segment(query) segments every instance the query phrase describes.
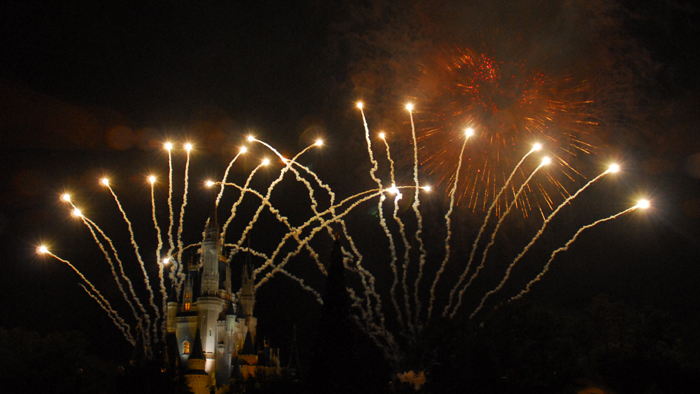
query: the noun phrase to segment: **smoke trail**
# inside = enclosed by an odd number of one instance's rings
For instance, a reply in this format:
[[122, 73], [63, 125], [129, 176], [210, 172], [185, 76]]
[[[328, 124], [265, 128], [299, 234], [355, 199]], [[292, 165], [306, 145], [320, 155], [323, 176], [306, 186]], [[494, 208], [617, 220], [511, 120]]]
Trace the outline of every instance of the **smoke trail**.
[[418, 293], [418, 288], [419, 282], [422, 276], [423, 270], [426, 260], [426, 252], [423, 241], [421, 236], [423, 223], [421, 214], [419, 208], [420, 202], [419, 200], [420, 188], [418, 176], [418, 165], [417, 142], [415, 130], [415, 126], [412, 113], [412, 105], [408, 105], [407, 108], [409, 112], [411, 124], [414, 153], [414, 177], [415, 189], [414, 200], [412, 207], [415, 213], [417, 220], [417, 230], [415, 234], [415, 237], [418, 242], [420, 254], [419, 261], [419, 268], [417, 277], [414, 284], [414, 297], [416, 308], [416, 319], [417, 321], [422, 307]]
[[[297, 230], [291, 225], [286, 217], [281, 215], [279, 210], [272, 206], [269, 201], [265, 204], [268, 208], [276, 217], [281, 223], [285, 224], [287, 228], [291, 231]], [[325, 275], [327, 275], [326, 271], [322, 264], [320, 263], [318, 254], [309, 245], [307, 248], [309, 252], [311, 257], [315, 260], [321, 272]], [[262, 200], [264, 200], [264, 196], [260, 193], [252, 189], [245, 188], [233, 183], [228, 183], [227, 186], [233, 186], [237, 188], [242, 191], [247, 191], [256, 196]], [[236, 253], [239, 251], [235, 244], [226, 244], [226, 246], [233, 247], [236, 249]], [[247, 248], [241, 247], [240, 250], [244, 251]], [[235, 253], [229, 257], [229, 262], [232, 257]], [[295, 238], [298, 242], [298, 236], [295, 236]], [[263, 255], [261, 257], [267, 258], [267, 256]]]
[[[264, 196], [263, 200], [257, 209], [253, 217], [244, 230], [239, 240], [236, 244], [237, 248], [241, 246], [249, 232], [251, 231], [258, 219], [260, 214], [265, 206], [269, 206], [269, 200], [274, 187], [281, 182], [285, 175], [290, 169], [293, 162], [304, 153], [308, 151], [313, 145], [306, 148], [299, 153], [291, 160], [285, 159], [278, 151], [268, 144], [264, 142], [250, 137], [249, 141], [254, 142], [258, 142], [269, 148], [272, 151], [285, 162], [285, 167], [280, 171], [280, 175], [269, 186], [265, 196]], [[257, 273], [260, 269], [254, 271], [253, 277]], [[316, 202], [315, 201], [312, 196], [312, 202]]]
[[[127, 224], [131, 243], [134, 248], [136, 256], [144, 277], [144, 282], [149, 293], [149, 301], [151, 306], [155, 311], [156, 317], [155, 321], [157, 322], [160, 318], [160, 312], [155, 303], [155, 296], [150, 284], [148, 275], [145, 268], [145, 265], [140, 255], [138, 246], [136, 242], [131, 222], [129, 220], [117, 196], [107, 182], [102, 183], [106, 186], [112, 195], [124, 219]], [[151, 338], [149, 333], [151, 323], [150, 316], [146, 313], [144, 316], [146, 323], [145, 331], [147, 338]]]
[[[135, 341], [133, 337], [129, 331], [129, 327], [122, 319], [121, 323], [118, 319], [118, 316], [116, 317], [112, 314], [108, 312], [107, 314], [108, 316], [123, 334], [125, 338], [132, 346], [135, 345]], [[99, 298], [88, 290], [84, 285], [79, 283], [78, 285], [92, 298], [94, 299], [103, 310], [106, 310], [105, 306], [102, 303]]]
[[[401, 281], [404, 294], [404, 307], [405, 305], [407, 315], [410, 314], [410, 307], [408, 307], [410, 300], [406, 279], [406, 274], [409, 261], [410, 249], [410, 244], [406, 235], [405, 226], [398, 216], [398, 211], [399, 207], [398, 202], [402, 198], [402, 194], [397, 191], [394, 202], [393, 218], [399, 226], [399, 231], [404, 247], [404, 261], [402, 266]], [[396, 185], [395, 176], [395, 163], [390, 154], [390, 147], [383, 132], [379, 136], [383, 141], [386, 149], [387, 159], [390, 164], [390, 178], [393, 189]], [[398, 284], [398, 278], [392, 284], [392, 292]]]
[[[308, 227], [311, 223], [317, 219], [321, 221], [320, 225], [311, 230], [310, 234], [302, 240], [294, 251], [289, 252], [279, 264], [275, 265], [272, 263], [281, 250], [287, 239], [293, 235], [290, 233], [286, 234], [276, 249], [267, 261], [257, 271], [261, 270], [268, 266], [273, 266], [272, 270], [255, 285], [256, 289], [268, 281], [276, 272], [280, 271], [284, 267], [291, 257], [296, 256], [309, 241], [320, 231], [327, 227], [331, 224], [337, 222], [343, 217], [350, 213], [353, 209], [361, 203], [381, 194], [375, 190], [355, 194], [344, 201], [344, 202], [369, 192], [373, 192], [373, 194], [361, 198], [349, 206], [345, 211], [329, 220], [325, 221], [321, 216], [317, 215], [298, 228], [299, 234], [303, 228]], [[377, 313], [380, 320], [380, 327], [385, 332], [385, 316], [381, 312], [381, 308], [375, 308], [375, 312]], [[329, 212], [328, 210], [320, 214], [323, 215]], [[343, 204], [342, 202], [336, 208]]]
[[[261, 163], [251, 171], [245, 182], [244, 186], [240, 189], [241, 193], [239, 197], [236, 202], [232, 205], [231, 212], [229, 217], [225, 223], [222, 229], [221, 238], [225, 239], [226, 232], [228, 227], [234, 218], [235, 217], [237, 208], [241, 203], [247, 191], [252, 191], [252, 189], [249, 189], [249, 185], [253, 177], [258, 170], [266, 164]], [[227, 185], [237, 185], [230, 183]], [[222, 191], [224, 186], [222, 184]]]
[[446, 227], [445, 250], [445, 256], [433, 282], [430, 291], [430, 296], [427, 320], [429, 321], [431, 317], [435, 298], [435, 290], [438, 282], [445, 269], [446, 264], [449, 260], [451, 251], [450, 246], [450, 240], [452, 235], [451, 230], [451, 215], [453, 210], [456, 191], [459, 179], [459, 175], [462, 163], [463, 156], [468, 138], [466, 135], [460, 152], [453, 186], [450, 192], [450, 201], [448, 210], [445, 215]]
[[[327, 221], [323, 220], [322, 215], [328, 214], [331, 208], [311, 218], [306, 222], [297, 228], [296, 233], [299, 234], [306, 228], [310, 226], [314, 221], [318, 220], [321, 224], [313, 229], [308, 237], [300, 242], [294, 255], [298, 254], [303, 247], [316, 233], [330, 224], [337, 221], [348, 214], [350, 210], [361, 203], [379, 195], [380, 193], [375, 189], [359, 193], [345, 199], [335, 206], [336, 209], [343, 205], [347, 202], [355, 198], [359, 199], [352, 204], [344, 212], [339, 215], [334, 215], [333, 219]], [[288, 239], [294, 236], [293, 232], [288, 232], [282, 239], [268, 260], [260, 267], [254, 271], [254, 276], [269, 266], [277, 267], [273, 263], [275, 259]], [[264, 278], [256, 285], [256, 289], [268, 280]], [[291, 256], [292, 252], [290, 252], [285, 259], [286, 262]], [[360, 198], [359, 197], [367, 195]]]
[[[171, 258], [175, 248], [173, 234], [174, 220], [174, 216], [172, 196], [173, 192], [173, 175], [172, 154], [170, 149], [166, 147], [168, 154], [169, 173], [168, 178], [168, 197], [169, 219], [168, 235], [169, 245], [169, 249], [167, 253], [167, 257]], [[178, 262], [173, 259], [174, 266], [170, 274], [172, 285], [179, 289], [176, 279], [178, 273], [181, 268]], [[178, 291], [178, 298], [179, 296], [179, 290]]]
[[[49, 251], [45, 251], [44, 254], [47, 254], [66, 264], [76, 272], [80, 277], [91, 289], [96, 297], [94, 297], [100, 306], [112, 319], [120, 330], [124, 331], [125, 326], [128, 330], [128, 326], [115, 310], [113, 309], [108, 301], [95, 287], [79, 270], [68, 261], [57, 256]], [[127, 335], [127, 341], [131, 335]]]
[[184, 180], [184, 187], [182, 204], [180, 209], [179, 222], [177, 232], [177, 243], [178, 247], [177, 260], [181, 267], [183, 266], [182, 261], [183, 244], [182, 239], [185, 209], [188, 201], [187, 199], [188, 195], [189, 165], [190, 167], [190, 156], [191, 146], [186, 147], [186, 160]]
[[[123, 296], [123, 297], [131, 309], [135, 318], [138, 320], [140, 317], [133, 304], [126, 293], [118, 277], [113, 263], [109, 254], [106, 250], [94, 231], [93, 226], [97, 227], [94, 223], [85, 217], [81, 216], [83, 222], [89, 230], [95, 241], [103, 253], [109, 265], [118, 287]], [[118, 263], [123, 277], [125, 276], [121, 262], [115, 252], [115, 257]], [[136, 298], [133, 288], [130, 281], [128, 281], [131, 293], [134, 298]], [[141, 306], [142, 313], [146, 312]], [[97, 230], [102, 234], [101, 230]]]
[[588, 225], [586, 225], [579, 229], [575, 234], [564, 246], [559, 248], [552, 253], [548, 261], [545, 265], [543, 271], [527, 284], [525, 289], [523, 290], [517, 295], [509, 299], [507, 302], [511, 302], [522, 297], [522, 296], [530, 291], [532, 285], [541, 279], [543, 275], [547, 272], [553, 259], [558, 253], [566, 251], [570, 246], [584, 230], [591, 228], [603, 222], [615, 219], [641, 207], [637, 205], [609, 217], [601, 219]]
[[[154, 188], [155, 178], [150, 178], [151, 191], [152, 218], [154, 225], [154, 227], [157, 233], [157, 239], [156, 260], [158, 267], [159, 282], [162, 298], [162, 310], [167, 311], [167, 291], [165, 286], [164, 269], [164, 265], [162, 261], [161, 253], [163, 245], [162, 235], [161, 230], [158, 224], [156, 215], [155, 196]], [[161, 328], [164, 336], [165, 335], [167, 322], [164, 317], [161, 322]], [[156, 328], [157, 326], [157, 320], [154, 324], [154, 336], [157, 336]]]
[[[477, 248], [478, 243], [486, 227], [494, 208], [498, 203], [499, 198], [506, 189], [515, 174], [526, 158], [532, 153], [540, 149], [540, 145], [535, 145], [529, 152], [525, 154], [521, 160], [516, 165], [504, 184], [494, 198], [492, 203], [489, 207], [483, 223], [479, 230], [472, 247], [467, 265], [465, 269], [459, 278], [456, 285], [451, 289], [448, 302], [443, 311], [442, 316], [446, 317], [448, 312], [452, 305], [455, 293], [465, 279], [470, 268]], [[483, 201], [487, 201], [486, 196]]]
[[541, 164], [534, 170], [517, 191], [512, 202], [508, 206], [501, 216], [494, 229], [491, 236], [490, 241], [485, 248], [483, 253], [481, 262], [467, 283], [460, 291], [458, 297], [458, 301], [450, 315], [451, 320], [456, 315], [457, 311], [461, 305], [464, 293], [474, 280], [482, 268], [484, 267], [488, 252], [495, 242], [497, 233], [505, 218], [510, 212], [517, 202], [518, 198], [526, 186], [538, 171], [541, 168], [550, 162], [547, 160], [543, 160]]
[[[312, 205], [311, 206], [312, 211], [316, 214], [317, 212], [316, 208], [318, 204], [314, 197], [314, 190], [308, 181], [300, 176], [299, 172], [292, 166], [296, 164], [303, 168], [308, 172], [312, 172], [308, 168], [297, 163], [298, 158], [315, 146], [319, 146], [318, 142], [307, 147], [297, 154], [290, 160], [283, 157], [278, 151], [268, 144], [264, 142], [250, 137], [248, 141], [260, 143], [268, 148], [280, 158], [286, 165], [279, 175], [277, 182], [282, 180], [287, 170], [291, 170], [295, 175], [296, 179], [304, 184], [307, 188]], [[278, 210], [272, 206], [269, 200], [274, 185], [271, 184], [266, 196], [264, 197], [260, 206], [249, 226], [252, 228], [252, 224], [257, 221], [258, 216], [264, 206], [268, 206], [270, 212], [274, 214], [280, 222], [286, 224], [288, 228], [293, 229], [286, 217], [282, 216]], [[319, 259], [318, 254], [307, 244], [307, 249], [321, 271], [325, 273], [325, 270]], [[244, 230], [241, 240], [242, 241], [247, 233]], [[295, 239], [299, 240], [296, 234]], [[238, 246], [240, 246], [240, 240]]]
[[[122, 277], [127, 283], [129, 289], [134, 301], [143, 315], [139, 316], [135, 311], [134, 313], [136, 320], [141, 320], [141, 316], [144, 316], [149, 319], [148, 315], [142, 303], [136, 294], [131, 281], [124, 271], [123, 264], [113, 243], [113, 242], [95, 222], [84, 216], [80, 215], [84, 222], [92, 232], [92, 229], [96, 230], [108, 243], [113, 253]], [[100, 247], [102, 245], [93, 233], [93, 236]], [[125, 299], [130, 306], [131, 304], [125, 294]], [[107, 253], [103, 250], [103, 251], [107, 257]], [[118, 280], [115, 275], [115, 280]]]
[[524, 255], [531, 247], [541, 235], [547, 225], [558, 212], [566, 205], [580, 194], [584, 190], [589, 186], [612, 171], [608, 170], [606, 171], [590, 181], [576, 192], [576, 193], [566, 199], [548, 216], [536, 234], [509, 266], [503, 279], [494, 289], [486, 293], [482, 299], [479, 305], [470, 316], [470, 319], [483, 308], [485, 301], [493, 294], [500, 290], [508, 279], [514, 266]]
[[[365, 132], [365, 137], [367, 145], [367, 151], [372, 167], [370, 170], [370, 176], [377, 184], [380, 194], [377, 207], [380, 224], [389, 242], [389, 248], [391, 256], [390, 267], [394, 276], [394, 282], [391, 287], [390, 292], [390, 296], [392, 304], [397, 313], [397, 319], [403, 330], [405, 328], [403, 319], [401, 314], [401, 310], [396, 299], [395, 289], [398, 282], [399, 277], [396, 264], [397, 258], [396, 250], [393, 237], [387, 225], [383, 212], [383, 204], [386, 198], [382, 192], [383, 188], [381, 180], [375, 176], [378, 167], [378, 163], [373, 154], [368, 124], [362, 106], [358, 104], [362, 118]], [[410, 325], [410, 306], [406, 304], [407, 319]]]
[[239, 152], [230, 162], [227, 167], [225, 171], [221, 182], [221, 186], [219, 194], [217, 196], [215, 204], [218, 207], [220, 200], [224, 192], [224, 189], [226, 185], [226, 180], [228, 177], [229, 172], [233, 165], [236, 161], [240, 155], [246, 152], [246, 148], [241, 148]]
[[[378, 190], [371, 190], [362, 192], [347, 198], [333, 208], [336, 208], [353, 199], [369, 193], [374, 193], [361, 198], [349, 206], [345, 211], [338, 215], [334, 215], [332, 219], [327, 220], [323, 220], [322, 216], [329, 212], [330, 209], [310, 219], [297, 229], [300, 232], [316, 220], [321, 221], [321, 224], [312, 230], [310, 234], [303, 240], [299, 244], [296, 250], [289, 252], [285, 257], [277, 266], [272, 263], [281, 250], [287, 239], [289, 239], [292, 235], [288, 233], [284, 237], [268, 260], [256, 271], [260, 271], [268, 266], [273, 266], [271, 273], [267, 275], [256, 284], [256, 289], [266, 282], [278, 271], [284, 267], [291, 257], [296, 256], [307, 243], [314, 237], [316, 233], [326, 228], [331, 224], [339, 221], [361, 203], [379, 195]], [[380, 308], [375, 308], [383, 330], [385, 322], [385, 318]], [[374, 278], [372, 276], [372, 284]], [[409, 187], [401, 187], [404, 188], [411, 188]], [[354, 248], [353, 244], [350, 245]]]

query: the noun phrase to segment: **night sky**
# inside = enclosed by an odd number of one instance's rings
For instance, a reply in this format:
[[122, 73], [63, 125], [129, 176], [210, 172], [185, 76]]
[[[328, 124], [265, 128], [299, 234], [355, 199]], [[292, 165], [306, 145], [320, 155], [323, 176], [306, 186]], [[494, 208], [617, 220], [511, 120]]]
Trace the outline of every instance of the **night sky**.
[[[401, 109], [406, 100], [430, 94], [419, 71], [428, 68], [438, 48], [459, 44], [508, 59], [526, 59], [532, 67], [554, 76], [568, 76], [586, 81], [600, 125], [595, 134], [597, 153], [576, 163], [589, 178], [596, 175], [594, 161], [617, 157], [625, 170], [613, 180], [605, 179], [553, 228], [555, 234], [571, 235], [579, 226], [623, 210], [635, 196], [646, 195], [654, 206], [646, 212], [636, 212], [585, 232], [529, 295], [569, 311], [581, 310], [600, 292], [629, 305], [662, 309], [683, 325], [686, 339], [700, 350], [700, 341], [691, 334], [699, 329], [700, 232], [700, 95], [700, 54], [693, 48], [698, 36], [700, 10], [692, 2], [655, 0], [639, 2], [496, 1], [484, 6], [457, 1], [364, 2], [297, 1], [137, 2], [69, 2], [10, 1], [0, 8], [0, 327], [23, 327], [43, 333], [71, 329], [84, 331], [98, 354], [128, 356], [130, 348], [107, 318], [77, 284], [79, 278], [66, 266], [50, 258], [38, 258], [34, 251], [39, 242], [50, 241], [56, 254], [71, 261], [111, 297], [118, 297], [101, 255], [82, 224], [71, 218], [58, 196], [69, 189], [89, 207], [88, 215], [104, 228], [124, 225], [112, 199], [96, 182], [104, 174], [115, 177], [115, 189], [138, 226], [150, 226], [149, 190], [143, 179], [149, 170], [167, 176], [167, 158], [161, 146], [166, 139], [195, 142], [187, 221], [194, 226], [206, 221], [209, 197], [200, 182], [211, 176], [219, 178], [248, 131], [290, 156], [320, 137], [327, 138], [328, 145], [303, 159], [343, 196], [372, 187], [361, 119], [353, 105], [357, 99], [367, 100], [370, 124], [394, 125], [400, 169], [411, 169], [399, 160], [410, 156], [410, 125]], [[291, 324], [311, 328], [307, 317], [319, 313], [312, 297], [281, 279], [259, 292], [260, 329], [283, 345], [289, 340]], [[516, 254], [541, 221], [535, 213], [505, 231], [494, 257]], [[482, 211], [460, 206], [455, 220], [465, 238], [456, 240], [455, 253], [467, 254]], [[445, 215], [447, 197], [425, 201], [425, 214], [440, 218]], [[553, 236], [544, 240], [535, 257], [542, 259], [569, 238]], [[277, 204], [294, 211], [299, 190], [285, 192]], [[239, 183], [256, 164], [250, 158], [233, 172]], [[277, 176], [273, 170], [261, 176], [258, 191]], [[155, 249], [150, 232], [140, 241], [144, 250]], [[181, 183], [184, 155], [174, 157]], [[371, 240], [375, 233], [368, 230], [359, 242]], [[353, 226], [361, 229], [371, 211]], [[127, 237], [116, 241], [128, 250]], [[281, 316], [281, 327], [269, 326]], [[321, 257], [330, 253], [330, 240]]]

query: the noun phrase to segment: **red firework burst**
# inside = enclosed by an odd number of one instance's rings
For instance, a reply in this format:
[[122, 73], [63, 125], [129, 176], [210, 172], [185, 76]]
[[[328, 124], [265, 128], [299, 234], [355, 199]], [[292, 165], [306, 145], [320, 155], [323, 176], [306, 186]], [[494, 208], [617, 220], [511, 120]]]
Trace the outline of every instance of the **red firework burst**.
[[[443, 52], [434, 65], [423, 69], [420, 83], [422, 96], [422, 111], [418, 124], [422, 163], [428, 168], [438, 183], [449, 189], [455, 180], [455, 172], [464, 129], [471, 126], [478, 137], [469, 143], [459, 179], [458, 200], [475, 209], [485, 209], [502, 187], [515, 165], [535, 142], [541, 142], [559, 168], [548, 169], [546, 176], [539, 175], [521, 196], [518, 205], [523, 213], [536, 209], [542, 212], [544, 206], [552, 207], [554, 195], [568, 196], [567, 184], [582, 176], [570, 163], [576, 155], [593, 153], [594, 148], [590, 136], [596, 124], [588, 112], [588, 102], [582, 99], [586, 90], [586, 82], [578, 83], [571, 78], [552, 78], [529, 67], [526, 61], [506, 62], [467, 49], [455, 48]], [[530, 172], [527, 167], [517, 172], [498, 206], [511, 202], [517, 189]]]

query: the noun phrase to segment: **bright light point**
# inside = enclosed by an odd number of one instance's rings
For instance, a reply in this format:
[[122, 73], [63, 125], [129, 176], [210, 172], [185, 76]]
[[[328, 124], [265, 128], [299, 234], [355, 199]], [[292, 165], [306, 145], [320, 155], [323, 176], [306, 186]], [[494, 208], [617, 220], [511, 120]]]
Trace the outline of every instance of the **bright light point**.
[[43, 245], [42, 245], [38, 247], [37, 246], [36, 252], [39, 254], [44, 254], [49, 253], [49, 251], [47, 247]]
[[466, 137], [470, 137], [474, 134], [474, 130], [471, 128], [467, 128], [465, 131], [465, 133]]
[[164, 148], [169, 151], [172, 150], [173, 146], [173, 144], [169, 142], [167, 142], [164, 144]]
[[191, 143], [186, 143], [184, 146], [185, 150], [188, 152], [192, 150], [193, 146]]
[[421, 187], [427, 192], [433, 191], [432, 190], [431, 186], [425, 186]]
[[65, 202], [70, 202], [71, 200], [71, 198], [69, 194], [66, 193], [62, 195], [60, 199]]
[[262, 165], [266, 166], [270, 164], [270, 160], [266, 158], [267, 159], [263, 159], [262, 164]]
[[385, 139], [386, 138], [386, 134], [384, 132], [380, 132], [379, 135], [379, 136], [381, 139]]
[[323, 140], [319, 139], [318, 138], [315, 142], [315, 145], [318, 146], [322, 146], [323, 144]]
[[406, 105], [406, 109], [409, 111], [412, 111], [414, 107], [412, 103], [410, 103]]
[[211, 187], [215, 185], [215, 182], [210, 180], [207, 180], [205, 183], [206, 187], [210, 188]]
[[647, 200], [643, 200], [645, 199], [638, 201], [637, 205], [635, 206], [642, 209], [646, 209], [650, 207], [650, 202]]
[[163, 258], [162, 261], [163, 265], [167, 265], [169, 263], [170, 259], [168, 258]]
[[546, 165], [551, 163], [551, 159], [548, 157], [546, 157], [542, 159], [542, 161], [541, 165]]
[[100, 181], [101, 184], [105, 186], [109, 186], [109, 179], [107, 178], [102, 178]]
[[83, 216], [81, 211], [77, 208], [76, 208], [71, 212], [72, 216], [77, 217], [81, 217]]
[[149, 183], [154, 184], [156, 181], [156, 177], [152, 175], [151, 176], [147, 176], [149, 177], [147, 178]]
[[394, 185], [391, 186], [393, 187], [388, 188], [387, 191], [388, 192], [391, 194], [398, 194], [399, 192], [398, 188]]
[[255, 137], [251, 135], [250, 135], [247, 137], [247, 141], [251, 142], [255, 141]]
[[533, 146], [532, 150], [535, 151], [537, 151], [541, 149], [542, 147], [543, 146], [539, 143], [535, 143]]
[[609, 167], [607, 172], [615, 173], [619, 171], [620, 169], [619, 165], [615, 164], [613, 164]]
[[363, 107], [363, 102], [359, 101], [361, 102], [357, 102], [356, 106], [358, 109], [362, 109]]
[[246, 153], [247, 151], [247, 147], [244, 146], [240, 148], [239, 153]]

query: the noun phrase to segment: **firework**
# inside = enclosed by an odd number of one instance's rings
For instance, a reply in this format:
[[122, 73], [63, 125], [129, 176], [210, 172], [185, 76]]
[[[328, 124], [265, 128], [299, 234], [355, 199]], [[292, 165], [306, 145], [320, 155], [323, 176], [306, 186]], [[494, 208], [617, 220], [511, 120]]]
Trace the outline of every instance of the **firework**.
[[[537, 143], [509, 170], [510, 174], [495, 192], [468, 256], [454, 255], [452, 248], [455, 237], [452, 222], [456, 200], [460, 197], [462, 182], [474, 181], [473, 167], [469, 162], [472, 151], [480, 149], [478, 142], [485, 134], [476, 132], [481, 126], [463, 133], [456, 169], [452, 175], [448, 212], [441, 218], [422, 216], [420, 194], [431, 190], [421, 180], [418, 139], [413, 122], [413, 107], [408, 108], [413, 138], [413, 177], [411, 185], [397, 185], [394, 165], [386, 135], [380, 134], [389, 164], [388, 179], [382, 179], [372, 147], [371, 133], [362, 105], [358, 104], [362, 118], [370, 165], [369, 176], [377, 188], [360, 191], [341, 200], [336, 200], [336, 193], [309, 168], [298, 162], [309, 149], [323, 147], [323, 141], [317, 140], [289, 160], [271, 145], [252, 136], [248, 137], [248, 143], [258, 143], [269, 149], [284, 164], [264, 193], [254, 189], [251, 181], [261, 168], [274, 166], [270, 159], [264, 158], [247, 176], [242, 186], [232, 181], [230, 172], [239, 156], [247, 151], [242, 147], [226, 168], [220, 182], [206, 181], [207, 188], [220, 187], [214, 201], [214, 207], [231, 212], [221, 230], [223, 245], [228, 251], [228, 263], [237, 253], [245, 252], [259, 259], [252, 273], [256, 290], [278, 274], [292, 280], [322, 303], [318, 282], [294, 274], [287, 266], [291, 259], [305, 251], [319, 269], [321, 275], [327, 274], [317, 251], [320, 237], [334, 238], [334, 233], [342, 234], [344, 263], [349, 272], [348, 289], [357, 323], [397, 366], [401, 363], [408, 348], [417, 342], [427, 323], [434, 320], [434, 308], [443, 308], [442, 317], [453, 319], [457, 316], [472, 282], [489, 261], [488, 254], [502, 225], [530, 184], [548, 173], [537, 176], [539, 170], [552, 162], [548, 157], [540, 158], [540, 164], [532, 171], [523, 170], [529, 157], [541, 151], [543, 146]], [[156, 215], [155, 176], [149, 176], [152, 217], [157, 239], [153, 259], [142, 259], [130, 221], [107, 178], [100, 181], [110, 192], [127, 225], [129, 236], [149, 297], [148, 303], [141, 302], [112, 241], [96, 223], [83, 215], [67, 193], [61, 196], [88, 228], [108, 263], [122, 295], [130, 307], [134, 322], [145, 326], [143, 334], [149, 349], [165, 335], [163, 310], [168, 286], [180, 292], [184, 278], [183, 272], [185, 251], [200, 246], [201, 241], [185, 246], [184, 237], [201, 234], [201, 224], [188, 231], [184, 219], [187, 206], [191, 144], [184, 147], [186, 157], [184, 187], [179, 211], [174, 213], [172, 144], [166, 145], [169, 172], [167, 201], [169, 226], [167, 231], [161, 231]], [[272, 201], [272, 197], [289, 182], [301, 183], [308, 193], [309, 214], [296, 226]], [[486, 300], [501, 289], [510, 276], [511, 270], [539, 237], [556, 214], [600, 178], [620, 168], [616, 164], [582, 187], [554, 210], [528, 244], [505, 271], [503, 278], [492, 291], [479, 295], [480, 302], [470, 319], [482, 310]], [[85, 283], [84, 289], [105, 311], [130, 344], [138, 334], [74, 265], [41, 247], [37, 250], [69, 265]], [[346, 221], [356, 220], [352, 214], [363, 204], [376, 204], [378, 211], [378, 228], [387, 240], [368, 240], [364, 237], [353, 238]], [[421, 236], [424, 220], [437, 221], [445, 226], [444, 255], [437, 256], [428, 254]], [[255, 227], [271, 228], [270, 216], [284, 232], [273, 249], [257, 250], [250, 246], [251, 233]], [[568, 249], [582, 231], [649, 204], [641, 201], [637, 206], [581, 228], [565, 246], [554, 251], [542, 271], [513, 299], [521, 297], [545, 274], [555, 256]], [[482, 253], [479, 265], [472, 271], [472, 264], [492, 215], [496, 212], [501, 194], [517, 189], [502, 210]], [[367, 243], [388, 243], [389, 256], [387, 261], [362, 255]], [[158, 269], [158, 301], [146, 267], [154, 263]], [[238, 198], [228, 207], [221, 208], [225, 187], [238, 193]], [[412, 209], [401, 212], [399, 206], [405, 192], [413, 192]], [[450, 287], [445, 286], [453, 281], [443, 273], [450, 264], [462, 273]], [[257, 207], [251, 217], [239, 209], [245, 201], [254, 203]], [[244, 227], [236, 238], [230, 227], [234, 221]], [[390, 217], [383, 213], [389, 198], [393, 203], [393, 213]], [[390, 279], [377, 274], [384, 265], [390, 269]], [[442, 300], [437, 288], [451, 289], [447, 298]], [[328, 196], [329, 203], [316, 199], [321, 193]], [[420, 300], [420, 294], [429, 294], [429, 300]], [[167, 279], [164, 271], [167, 266], [171, 273]], [[162, 250], [166, 242], [170, 245], [166, 253]], [[383, 305], [391, 305], [390, 314]], [[526, 174], [522, 181], [516, 174]], [[429, 301], [424, 311], [422, 301]], [[394, 335], [394, 327], [401, 335]]]
[[[475, 127], [477, 136], [465, 164], [466, 172], [457, 199], [475, 209], [485, 210], [492, 201], [501, 199], [497, 206], [499, 211], [515, 198], [515, 190], [512, 186], [507, 194], [496, 193], [507, 184], [506, 175], [514, 166], [519, 147], [538, 141], [546, 144], [554, 160], [562, 166], [561, 176], [550, 175], [536, 183], [520, 197], [519, 206], [526, 216], [529, 210], [551, 207], [551, 195], [568, 194], [567, 187], [583, 176], [570, 164], [577, 155], [593, 153], [594, 149], [591, 136], [595, 123], [591, 121], [588, 109], [590, 103], [579, 98], [587, 86], [583, 83], [577, 83], [570, 78], [552, 78], [531, 68], [526, 61], [508, 62], [458, 47], [443, 50], [434, 64], [422, 67], [422, 86], [432, 86], [421, 93], [422, 110], [417, 113], [422, 164], [447, 191], [454, 182], [453, 174], [458, 162], [460, 132], [467, 127]], [[516, 183], [521, 183], [528, 176], [522, 169], [516, 173]]]

